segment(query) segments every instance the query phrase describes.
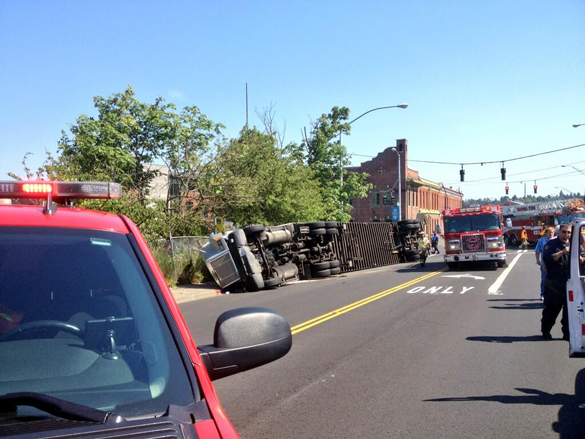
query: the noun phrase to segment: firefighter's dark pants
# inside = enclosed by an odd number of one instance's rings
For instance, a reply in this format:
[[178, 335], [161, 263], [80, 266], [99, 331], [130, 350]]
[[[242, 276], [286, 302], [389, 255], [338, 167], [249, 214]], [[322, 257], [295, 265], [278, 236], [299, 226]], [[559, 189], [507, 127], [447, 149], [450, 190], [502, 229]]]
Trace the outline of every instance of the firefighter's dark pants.
[[568, 319], [567, 300], [565, 290], [565, 285], [557, 285], [547, 279], [545, 283], [544, 302], [544, 307], [542, 315], [541, 326], [542, 334], [549, 334], [556, 321], [558, 314], [562, 309], [561, 325], [564, 338], [568, 338], [570, 334], [568, 324]]

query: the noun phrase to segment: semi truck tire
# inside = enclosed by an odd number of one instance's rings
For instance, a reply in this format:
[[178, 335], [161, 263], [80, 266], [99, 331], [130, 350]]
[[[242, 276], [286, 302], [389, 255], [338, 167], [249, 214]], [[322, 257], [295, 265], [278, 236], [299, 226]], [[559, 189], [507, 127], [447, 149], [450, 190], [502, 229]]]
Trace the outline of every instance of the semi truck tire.
[[255, 225], [251, 225], [246, 227], [245, 226], [243, 230], [246, 236], [250, 236], [264, 231], [265, 230], [265, 226], [261, 224], [257, 224]]
[[324, 228], [326, 227], [326, 223], [322, 221], [318, 221], [320, 222], [312, 222], [307, 224], [310, 229], [319, 229]]
[[327, 269], [318, 271], [312, 273], [312, 277], [318, 278], [327, 277], [328, 277], [332, 274], [330, 269]]
[[337, 267], [336, 268], [332, 268], [330, 269], [331, 275], [336, 275], [341, 273], [341, 268]]
[[327, 230], [328, 229], [322, 228], [314, 228], [316, 229], [312, 229], [309, 231], [309, 235], [314, 237], [317, 236], [321, 236], [326, 234]]
[[331, 267], [329, 260], [324, 262], [319, 262], [311, 264], [311, 269], [316, 272], [317, 271], [328, 269]]
[[324, 227], [327, 228], [336, 228], [337, 226], [337, 222], [331, 221], [326, 221]]
[[338, 260], [334, 260], [330, 261], [330, 267], [331, 269], [335, 268], [340, 267], [340, 261]]
[[326, 234], [331, 236], [334, 235], [338, 235], [339, 233], [338, 229], [334, 228], [327, 228], [326, 230]]

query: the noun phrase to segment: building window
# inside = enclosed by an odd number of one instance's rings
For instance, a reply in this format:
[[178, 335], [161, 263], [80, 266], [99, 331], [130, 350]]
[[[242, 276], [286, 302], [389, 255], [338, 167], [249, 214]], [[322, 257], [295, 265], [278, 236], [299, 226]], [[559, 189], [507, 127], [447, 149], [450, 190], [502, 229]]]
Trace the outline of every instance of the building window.
[[381, 203], [381, 199], [380, 192], [377, 190], [376, 189], [373, 193], [372, 204], [372, 206], [379, 206]]

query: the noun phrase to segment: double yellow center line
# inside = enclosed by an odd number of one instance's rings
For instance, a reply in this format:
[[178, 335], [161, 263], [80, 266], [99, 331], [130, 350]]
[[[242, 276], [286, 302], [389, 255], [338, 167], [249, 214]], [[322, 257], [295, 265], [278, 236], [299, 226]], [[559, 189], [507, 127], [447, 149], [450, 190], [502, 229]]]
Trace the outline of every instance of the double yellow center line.
[[397, 286], [345, 306], [290, 328], [293, 335], [294, 335], [312, 327], [351, 311], [377, 300], [387, 296], [414, 284], [421, 282], [434, 276], [442, 272], [446, 271], [446, 267], [433, 272]]

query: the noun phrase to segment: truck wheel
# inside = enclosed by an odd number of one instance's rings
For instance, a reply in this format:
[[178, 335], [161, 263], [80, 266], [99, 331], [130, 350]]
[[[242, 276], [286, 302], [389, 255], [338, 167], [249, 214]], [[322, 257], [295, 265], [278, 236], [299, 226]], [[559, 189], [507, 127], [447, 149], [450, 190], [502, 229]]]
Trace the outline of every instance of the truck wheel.
[[[326, 230], [326, 234], [331, 236], [334, 235], [338, 235], [339, 233], [338, 229], [334, 228], [327, 228]], [[316, 230], [318, 230], [317, 228]]]
[[502, 261], [497, 261], [497, 266], [500, 268], [504, 267], [506, 264], [506, 260]]
[[326, 223], [321, 221], [317, 222], [312, 222], [307, 224], [310, 229], [317, 229], [324, 228], [326, 227]]
[[337, 222], [331, 221], [326, 221], [324, 227], [327, 228], [336, 228], [337, 226]]
[[341, 273], [341, 268], [337, 267], [336, 268], [332, 268], [330, 269], [331, 275], [337, 275]]
[[415, 220], [402, 220], [397, 223], [399, 227], [410, 224], [418, 224], [419, 222]]
[[340, 267], [340, 261], [338, 260], [333, 260], [331, 261], [330, 262], [330, 268], [335, 268]]
[[327, 230], [324, 228], [314, 228], [316, 229], [312, 229], [309, 231], [309, 235], [314, 237], [317, 236], [321, 236], [326, 234]]
[[322, 270], [329, 269], [331, 266], [329, 261], [324, 261], [326, 262], [319, 262], [311, 264], [311, 268], [314, 272]]
[[280, 286], [283, 282], [283, 280], [277, 277], [274, 277], [267, 280], [264, 280], [264, 288], [267, 289], [274, 288]]
[[413, 224], [407, 224], [400, 227], [402, 231], [403, 230], [406, 231], [413, 230], [417, 230], [421, 228], [420, 223], [417, 222]]
[[517, 246], [518, 244], [518, 239], [516, 235], [515, 234], [511, 234], [509, 240], [511, 245], [513, 246]]
[[509, 238], [507, 234], [505, 234], [503, 235], [504, 245], [507, 246], [509, 245]]
[[250, 236], [264, 231], [265, 230], [265, 226], [261, 224], [257, 224], [255, 225], [251, 225], [246, 227], [245, 226], [243, 230], [246, 236]]
[[324, 270], [320, 270], [312, 273], [312, 277], [318, 278], [323, 277], [328, 277], [332, 274], [330, 269], [326, 269]]

